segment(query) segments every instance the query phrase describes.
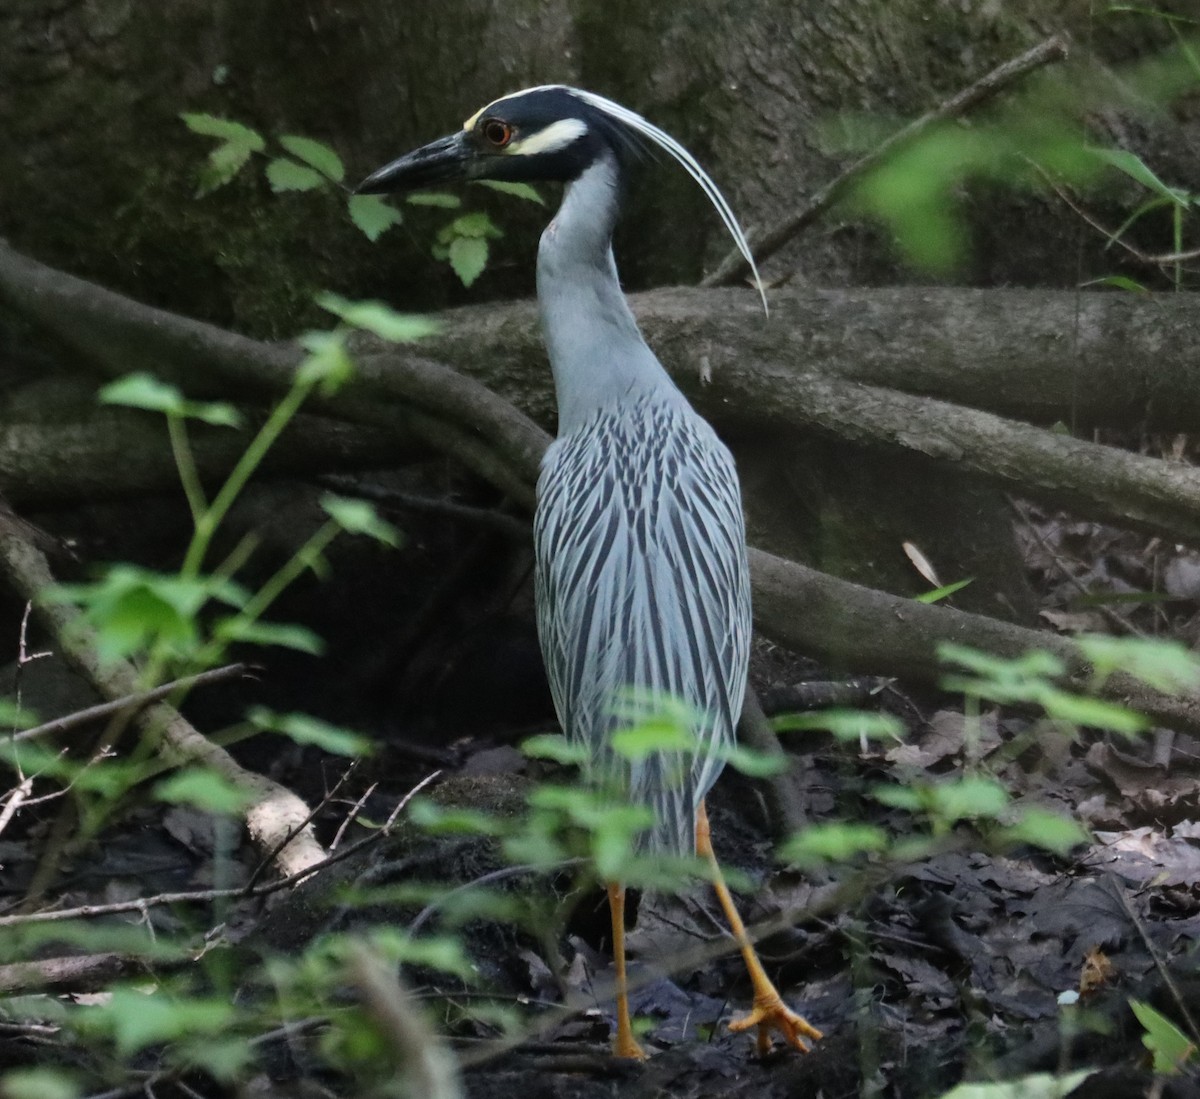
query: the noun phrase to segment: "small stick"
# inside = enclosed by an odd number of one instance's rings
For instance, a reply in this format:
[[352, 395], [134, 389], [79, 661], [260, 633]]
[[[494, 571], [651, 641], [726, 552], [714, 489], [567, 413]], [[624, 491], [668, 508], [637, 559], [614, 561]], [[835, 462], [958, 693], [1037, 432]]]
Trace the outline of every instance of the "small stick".
[[[850, 187], [891, 153], [914, 140], [936, 124], [957, 117], [990, 98], [1024, 75], [1051, 62], [1063, 59], [1068, 55], [1067, 41], [1063, 36], [1055, 35], [1022, 54], [1005, 62], [934, 109], [899, 130], [824, 186], [803, 206], [761, 234], [751, 234], [750, 250], [758, 264], [772, 255], [843, 197]], [[715, 270], [699, 283], [703, 287], [732, 285], [745, 277], [750, 269], [746, 261], [736, 249], [728, 253]]]
[[85, 905], [67, 909], [55, 909], [0, 917], [0, 928], [35, 923], [54, 922], [136, 911], [144, 914], [152, 907], [226, 899], [247, 899], [263, 897], [286, 889], [349, 857], [388, 835], [392, 824], [414, 795], [442, 774], [436, 771], [427, 776], [402, 798], [386, 824], [377, 831], [339, 850], [323, 859], [275, 881], [256, 886], [167, 893], [100, 905]]
[[67, 731], [82, 725], [108, 717], [126, 708], [137, 709], [166, 697], [177, 690], [189, 690], [194, 687], [205, 686], [248, 673], [250, 666], [243, 663], [236, 663], [178, 679], [147, 691], [136, 693], [80, 710], [15, 734], [9, 740], [20, 742]]

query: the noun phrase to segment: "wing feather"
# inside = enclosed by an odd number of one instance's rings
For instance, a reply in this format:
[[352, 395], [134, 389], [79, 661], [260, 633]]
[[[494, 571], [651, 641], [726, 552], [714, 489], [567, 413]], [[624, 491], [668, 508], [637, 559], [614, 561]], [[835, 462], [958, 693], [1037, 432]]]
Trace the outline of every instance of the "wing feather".
[[[649, 840], [652, 850], [691, 852], [694, 808], [721, 772], [722, 749], [732, 744], [744, 694], [750, 634], [750, 594], [740, 493], [732, 457], [707, 424], [681, 402], [647, 398], [598, 417], [550, 447], [539, 482], [535, 535], [539, 630], [554, 702], [566, 735], [588, 748], [592, 767], [610, 781], [615, 775], [632, 801], [655, 808], [661, 822]], [[696, 716], [693, 730], [699, 750], [693, 754], [660, 753], [634, 765], [615, 756], [608, 738], [623, 725], [622, 703], [631, 693], [640, 698], [669, 696], [683, 701]]]

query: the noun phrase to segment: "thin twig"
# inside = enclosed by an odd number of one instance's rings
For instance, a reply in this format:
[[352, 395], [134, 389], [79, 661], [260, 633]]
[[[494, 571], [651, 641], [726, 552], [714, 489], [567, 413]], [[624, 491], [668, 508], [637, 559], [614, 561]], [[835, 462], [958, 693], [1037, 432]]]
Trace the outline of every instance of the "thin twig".
[[[750, 247], [756, 262], [760, 263], [773, 254], [840, 200], [853, 185], [891, 153], [915, 140], [935, 125], [961, 115], [992, 97], [1028, 73], [1049, 63], [1063, 59], [1068, 55], [1067, 39], [1057, 34], [1024, 53], [1001, 64], [984, 76], [932, 110], [895, 133], [823, 187], [803, 206], [761, 234], [751, 234]], [[750, 266], [737, 250], [732, 250], [700, 285], [710, 287], [734, 284], [746, 276]]]
[[339, 778], [332, 788], [315, 807], [311, 809], [305, 818], [297, 823], [279, 839], [276, 846], [263, 857], [250, 875], [246, 888], [252, 888], [267, 870], [273, 865], [278, 854], [299, 834], [309, 827], [318, 815], [331, 801], [348, 779], [358, 768], [360, 761], [356, 759]]
[[331, 852], [338, 847], [347, 829], [359, 815], [372, 793], [377, 789], [378, 783], [371, 783], [351, 808], [339, 826], [329, 846]]
[[1164, 267], [1200, 258], [1200, 248], [1161, 254], [1146, 253], [1131, 244], [1117, 231], [1106, 226], [1094, 215], [1087, 211], [1045, 168], [1026, 157], [1026, 161], [1066, 206], [1087, 224], [1112, 243], [1117, 245], [1141, 265], [1156, 267]]
[[153, 896], [99, 905], [86, 905], [68, 908], [0, 917], [0, 928], [35, 923], [54, 922], [136, 911], [145, 915], [150, 908], [176, 904], [201, 903], [219, 899], [256, 899], [284, 890], [322, 871], [386, 837], [395, 819], [416, 793], [440, 776], [441, 771], [436, 771], [426, 777], [404, 796], [383, 827], [377, 831], [313, 864], [276, 881], [258, 886], [158, 894]]
[[1136, 929], [1160, 976], [1181, 1014], [1193, 1041], [1200, 1042], [1200, 1029], [1189, 1008], [1187, 999], [1183, 994], [1147, 931], [1142, 921], [1134, 910], [1124, 889], [1118, 879], [1113, 875], [1108, 875], [1108, 884], [1111, 892], [1115, 894], [1125, 913]]
[[188, 691], [195, 687], [206, 686], [250, 673], [250, 666], [243, 663], [236, 663], [172, 681], [153, 689], [128, 695], [124, 697], [80, 710], [15, 734], [10, 740], [23, 741], [64, 732], [82, 725], [108, 717], [126, 708], [135, 710], [166, 697], [177, 690]]
[[22, 804], [26, 803], [32, 791], [34, 776], [25, 776], [16, 787], [9, 791], [4, 800], [3, 808], [0, 812], [0, 834], [4, 831]]

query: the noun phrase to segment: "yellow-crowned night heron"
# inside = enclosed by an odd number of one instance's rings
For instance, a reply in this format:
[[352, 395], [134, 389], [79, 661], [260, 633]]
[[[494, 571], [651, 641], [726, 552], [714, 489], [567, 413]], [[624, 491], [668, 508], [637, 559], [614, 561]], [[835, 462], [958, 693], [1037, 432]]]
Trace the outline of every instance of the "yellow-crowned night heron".
[[[558, 400], [558, 436], [541, 465], [535, 523], [537, 608], [540, 639], [556, 708], [567, 737], [587, 748], [595, 772], [621, 775], [632, 802], [653, 808], [657, 821], [646, 843], [650, 851], [700, 854], [711, 860], [718, 894], [747, 963], [754, 986], [754, 1010], [732, 1028], [758, 1027], [759, 1049], [765, 1052], [776, 1029], [797, 1049], [821, 1034], [784, 1004], [756, 958], [713, 858], [704, 801], [734, 740], [746, 682], [751, 625], [749, 581], [740, 493], [733, 458], [709, 425], [693, 411], [641, 336], [620, 287], [610, 244], [630, 157], [647, 141], [667, 150], [699, 184], [752, 265], [744, 234], [716, 185], [681, 145], [637, 114], [598, 95], [562, 86], [542, 86], [497, 99], [468, 119], [462, 129], [384, 166], [359, 185], [360, 193], [396, 192], [458, 180], [557, 181], [568, 184], [560, 209], [541, 237], [537, 266], [538, 300]], [[643, 697], [674, 696], [696, 715], [696, 752], [656, 752], [637, 764], [615, 757], [608, 740], [621, 723], [621, 702], [632, 694]], [[618, 986], [617, 1054], [643, 1057], [630, 1027], [625, 980], [623, 886], [609, 885]]]

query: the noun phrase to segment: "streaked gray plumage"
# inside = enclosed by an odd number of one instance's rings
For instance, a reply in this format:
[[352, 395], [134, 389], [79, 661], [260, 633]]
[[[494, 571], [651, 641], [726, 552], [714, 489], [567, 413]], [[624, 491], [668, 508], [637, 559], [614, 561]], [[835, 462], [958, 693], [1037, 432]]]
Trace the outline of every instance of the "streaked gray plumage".
[[[538, 260], [538, 295], [559, 404], [559, 436], [543, 460], [535, 521], [537, 610], [540, 638], [555, 705], [567, 737], [586, 746], [596, 772], [623, 780], [633, 803], [652, 807], [658, 824], [649, 838], [649, 850], [691, 854], [696, 807], [720, 774], [724, 749], [733, 745], [745, 687], [750, 635], [750, 592], [740, 494], [733, 458], [709, 425], [691, 408], [642, 338], [619, 286], [609, 241], [618, 211], [619, 168], [615, 156], [605, 152], [570, 185], [557, 215], [542, 237]], [[621, 703], [628, 691], [675, 696], [689, 705], [701, 720], [692, 730], [699, 750], [690, 756], [659, 752], [634, 765], [615, 756], [608, 745], [610, 734], [622, 726]]]

